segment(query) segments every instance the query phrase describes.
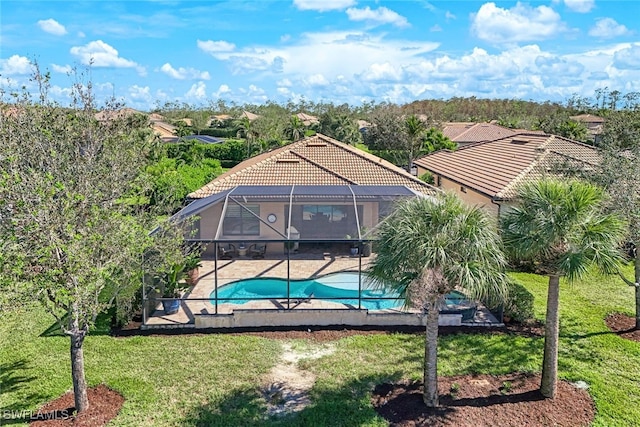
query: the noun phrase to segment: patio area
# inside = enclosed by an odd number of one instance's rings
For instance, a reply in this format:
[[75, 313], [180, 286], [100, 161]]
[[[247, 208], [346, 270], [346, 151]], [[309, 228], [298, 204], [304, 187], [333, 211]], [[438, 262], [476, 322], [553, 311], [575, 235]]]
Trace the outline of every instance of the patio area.
[[[337, 272], [357, 272], [366, 269], [372, 257], [351, 256], [331, 246], [327, 246], [285, 256], [266, 256], [263, 260], [242, 256], [226, 260], [204, 260], [199, 271], [199, 280], [185, 295], [178, 313], [166, 316], [159, 301], [148, 313], [143, 328], [207, 328], [243, 326], [294, 326], [300, 324], [314, 325], [353, 324], [357, 326], [362, 323], [380, 325], [421, 324], [422, 318], [417, 312], [389, 309], [369, 311], [334, 301], [315, 299], [278, 298], [252, 301], [242, 304], [218, 303], [217, 307], [211, 299], [217, 281], [219, 289], [230, 282], [253, 278], [276, 278], [296, 280], [314, 278]], [[464, 325], [499, 325], [500, 321], [483, 307], [478, 307], [473, 319], [466, 321]], [[441, 315], [441, 325], [462, 325], [460, 315]]]

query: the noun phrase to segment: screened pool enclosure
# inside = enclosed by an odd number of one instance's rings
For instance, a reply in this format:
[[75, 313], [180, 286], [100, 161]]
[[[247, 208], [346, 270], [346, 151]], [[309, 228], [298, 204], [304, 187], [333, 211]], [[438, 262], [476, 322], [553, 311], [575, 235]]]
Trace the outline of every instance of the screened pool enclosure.
[[[325, 310], [388, 311], [401, 311], [403, 302], [398, 295], [374, 288], [363, 272], [375, 253], [375, 239], [377, 226], [388, 217], [398, 201], [411, 197], [429, 197], [401, 186], [331, 185], [278, 185], [274, 186], [238, 186], [193, 202], [171, 218], [178, 223], [190, 218], [189, 241], [203, 246], [203, 263], [197, 284], [184, 296], [182, 303], [182, 318], [176, 322], [198, 324], [204, 317], [237, 315], [249, 311], [260, 311], [265, 325], [277, 324], [278, 320], [269, 320], [273, 312], [303, 312], [300, 322], [320, 322], [310, 318], [312, 311]], [[145, 324], [151, 317], [164, 314], [158, 309], [158, 297], [143, 290]], [[336, 318], [334, 322], [347, 322]]]

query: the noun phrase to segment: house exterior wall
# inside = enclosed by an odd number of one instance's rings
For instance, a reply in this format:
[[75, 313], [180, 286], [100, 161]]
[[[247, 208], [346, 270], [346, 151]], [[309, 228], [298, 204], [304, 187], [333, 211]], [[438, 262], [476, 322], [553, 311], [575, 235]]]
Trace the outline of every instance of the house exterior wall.
[[434, 186], [435, 186], [445, 191], [456, 194], [461, 199], [468, 204], [481, 207], [486, 211], [497, 219], [501, 209], [499, 205], [492, 202], [492, 198], [488, 196], [458, 183], [441, 175], [432, 172], [422, 167], [418, 167], [418, 172], [419, 176], [427, 172], [433, 173], [434, 181]]

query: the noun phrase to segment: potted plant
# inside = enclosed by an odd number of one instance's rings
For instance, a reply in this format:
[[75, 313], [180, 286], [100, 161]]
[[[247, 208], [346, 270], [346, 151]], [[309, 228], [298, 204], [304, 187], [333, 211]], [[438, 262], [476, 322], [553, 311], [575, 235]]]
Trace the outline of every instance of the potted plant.
[[185, 268], [186, 262], [178, 263], [172, 265], [168, 271], [160, 276], [158, 281], [160, 286], [155, 290], [162, 295], [162, 303], [165, 314], [173, 314], [177, 313], [180, 307], [180, 299], [182, 291], [189, 287], [185, 280], [187, 276]]
[[188, 255], [185, 261], [184, 266], [184, 270], [186, 273], [186, 283], [190, 285], [196, 285], [199, 279], [199, 269], [202, 265], [200, 257], [196, 253]]
[[[354, 256], [358, 255], [359, 250], [357, 241], [354, 241], [350, 242], [350, 253], [353, 257]], [[345, 237], [345, 239], [350, 240], [352, 240], [352, 236], [348, 234]]]

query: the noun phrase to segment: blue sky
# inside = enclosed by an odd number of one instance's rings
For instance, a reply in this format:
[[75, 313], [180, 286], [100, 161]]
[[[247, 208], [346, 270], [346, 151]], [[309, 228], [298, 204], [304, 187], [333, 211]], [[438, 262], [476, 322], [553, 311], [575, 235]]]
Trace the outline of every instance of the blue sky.
[[30, 61], [36, 58], [41, 68], [51, 71], [54, 98], [65, 104], [73, 79], [67, 74], [72, 67], [82, 68], [92, 60], [91, 77], [98, 99], [114, 95], [131, 107], [147, 111], [167, 102], [184, 102], [198, 107], [220, 100], [241, 104], [308, 100], [341, 103], [383, 102], [406, 103], [415, 100], [474, 96], [484, 98], [565, 101], [574, 94], [591, 97], [599, 87], [626, 93], [640, 91], [640, 1], [558, 0], [523, 2], [437, 1], [278, 0], [248, 1], [47, 1], [3, 0], [0, 4], [0, 85], [6, 89], [29, 84]]

